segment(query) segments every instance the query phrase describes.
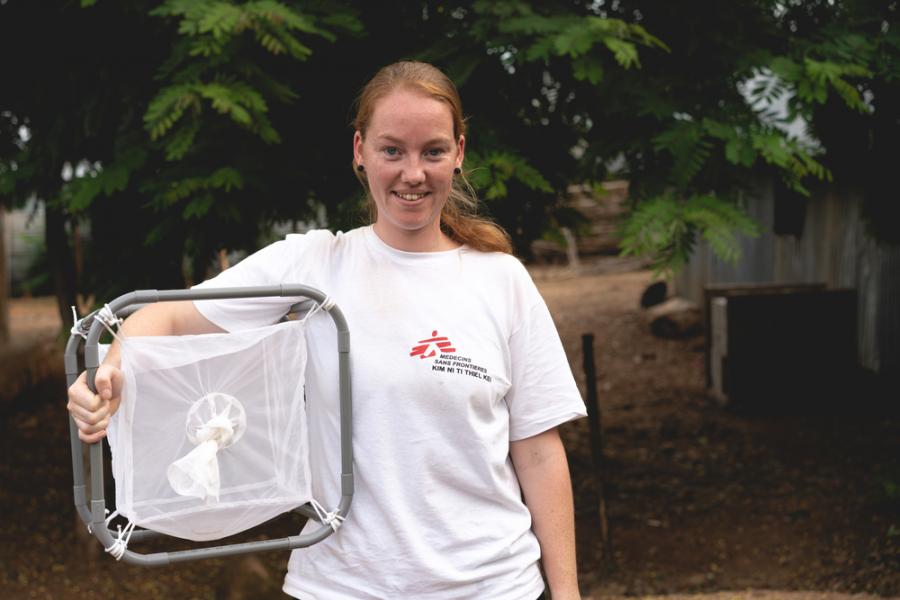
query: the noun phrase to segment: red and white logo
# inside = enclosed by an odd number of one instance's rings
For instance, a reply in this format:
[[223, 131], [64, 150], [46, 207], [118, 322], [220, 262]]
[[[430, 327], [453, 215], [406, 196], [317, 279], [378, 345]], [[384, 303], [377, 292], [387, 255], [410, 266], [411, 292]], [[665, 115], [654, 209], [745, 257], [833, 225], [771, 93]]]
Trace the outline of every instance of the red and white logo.
[[436, 330], [431, 333], [431, 338], [420, 340], [412, 349], [409, 356], [413, 357], [417, 356], [421, 359], [430, 358], [440, 354], [450, 354], [456, 352], [456, 349], [452, 347], [452, 344], [446, 336], [439, 336]]

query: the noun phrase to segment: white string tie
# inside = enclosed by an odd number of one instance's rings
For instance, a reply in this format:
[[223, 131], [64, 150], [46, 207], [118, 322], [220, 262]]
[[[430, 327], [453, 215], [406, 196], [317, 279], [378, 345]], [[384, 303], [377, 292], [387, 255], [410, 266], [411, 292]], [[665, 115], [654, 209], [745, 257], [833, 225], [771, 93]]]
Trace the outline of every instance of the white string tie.
[[121, 328], [123, 320], [115, 315], [110, 308], [108, 304], [105, 304], [96, 314], [95, 318], [103, 324], [104, 326], [115, 339], [121, 342], [121, 339], [117, 333], [113, 330], [113, 326]]
[[72, 304], [71, 308], [73, 316], [73, 325], [70, 331], [70, 335], [77, 335], [81, 337], [86, 340], [87, 336], [81, 329], [81, 321], [78, 317], [76, 307]]
[[109, 553], [118, 561], [123, 557], [132, 533], [135, 527], [135, 523], [129, 521], [123, 530], [121, 525], [117, 525], [118, 534], [117, 538], [110, 547], [104, 549]]
[[326, 295], [325, 299], [320, 304], [321, 308], [326, 311], [330, 311], [334, 307], [335, 303], [333, 299]]
[[316, 303], [314, 307], [310, 310], [307, 313], [301, 320], [302, 323], [309, 319], [321, 310], [329, 311], [335, 306], [335, 302], [327, 295], [321, 303]]
[[105, 520], [105, 524], [108, 525], [115, 517], [119, 515], [119, 513], [118, 509], [117, 509], [111, 513], [110, 514], [108, 509], [105, 509], [106, 514], [108, 515], [106, 519]]
[[344, 521], [344, 516], [340, 515], [338, 509], [328, 512], [314, 499], [309, 502], [315, 511], [317, 516], [322, 523], [331, 527], [335, 533]]

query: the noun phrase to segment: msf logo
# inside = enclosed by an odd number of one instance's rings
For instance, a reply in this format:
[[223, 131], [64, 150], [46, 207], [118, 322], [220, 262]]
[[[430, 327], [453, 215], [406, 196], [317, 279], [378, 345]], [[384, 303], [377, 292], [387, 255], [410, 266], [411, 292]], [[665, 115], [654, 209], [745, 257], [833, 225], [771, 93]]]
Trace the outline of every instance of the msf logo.
[[409, 356], [413, 357], [417, 356], [421, 359], [430, 358], [440, 354], [454, 353], [456, 351], [447, 337], [443, 336], [439, 336], [436, 330], [431, 333], [431, 338], [420, 340], [412, 349]]

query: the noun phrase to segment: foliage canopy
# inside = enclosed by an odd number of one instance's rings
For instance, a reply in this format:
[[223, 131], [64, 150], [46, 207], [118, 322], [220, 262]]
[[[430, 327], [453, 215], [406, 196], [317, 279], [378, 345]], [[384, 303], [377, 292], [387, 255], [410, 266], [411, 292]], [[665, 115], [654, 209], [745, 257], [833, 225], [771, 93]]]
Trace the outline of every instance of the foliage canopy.
[[[678, 267], [703, 238], [725, 259], [737, 257], [737, 237], [758, 230], [741, 208], [759, 182], [773, 175], [796, 194], [806, 195], [818, 181], [867, 186], [871, 215], [879, 215], [886, 153], [897, 154], [900, 66], [896, 0], [757, 0], [670, 2], [639, 0], [523, 0], [362, 3], [340, 0], [301, 2], [268, 0], [62, 1], [39, 3], [11, 0], [0, 5], [5, 57], [23, 57], [8, 64], [0, 113], [0, 201], [13, 205], [36, 193], [55, 217], [53, 232], [63, 234], [79, 224], [91, 226], [90, 273], [78, 285], [105, 295], [131, 287], [180, 285], [185, 256], [198, 280], [215, 249], [257, 248], [262, 233], [276, 220], [320, 220], [323, 209], [330, 226], [347, 227], [359, 223], [360, 190], [349, 173], [352, 99], [377, 68], [404, 57], [430, 61], [444, 69], [459, 85], [471, 123], [466, 166], [490, 213], [510, 231], [518, 252], [527, 256], [529, 242], [556, 225], [578, 225], [563, 199], [567, 183], [627, 177], [634, 211], [623, 229], [626, 252], [651, 255], [659, 269]], [[787, 124], [799, 116], [810, 126], [808, 137], [787, 133]], [[31, 36], [38, 30], [53, 42], [34, 51]], [[75, 176], [60, 177], [67, 164]], [[882, 226], [883, 239], [897, 234]]]

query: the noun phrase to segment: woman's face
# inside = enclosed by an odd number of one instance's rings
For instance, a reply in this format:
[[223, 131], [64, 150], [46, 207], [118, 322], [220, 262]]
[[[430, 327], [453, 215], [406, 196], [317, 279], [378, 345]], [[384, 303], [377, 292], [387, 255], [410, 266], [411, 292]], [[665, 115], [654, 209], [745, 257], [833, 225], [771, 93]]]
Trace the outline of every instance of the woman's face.
[[449, 106], [417, 90], [398, 89], [377, 101], [364, 140], [358, 131], [353, 138], [356, 163], [364, 166], [371, 195], [377, 207], [375, 230], [384, 242], [400, 250], [419, 251], [445, 249], [448, 241], [440, 230], [440, 213], [449, 196], [455, 168], [462, 165], [465, 138], [455, 140], [453, 136], [453, 120]]

